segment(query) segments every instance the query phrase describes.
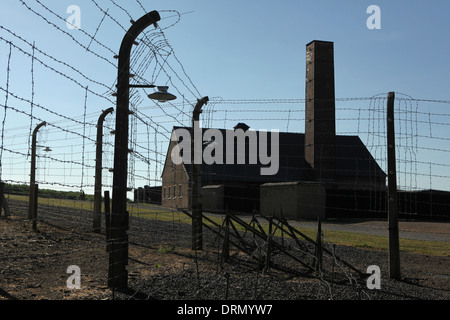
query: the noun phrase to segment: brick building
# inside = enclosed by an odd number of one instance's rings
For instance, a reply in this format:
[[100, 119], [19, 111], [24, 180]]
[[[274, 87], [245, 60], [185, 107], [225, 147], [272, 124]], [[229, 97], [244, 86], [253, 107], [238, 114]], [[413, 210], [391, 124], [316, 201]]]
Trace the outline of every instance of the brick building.
[[[343, 208], [351, 204], [342, 203], [338, 189], [352, 192], [363, 190], [384, 190], [386, 182], [384, 173], [361, 140], [356, 136], [336, 135], [335, 124], [334, 61], [333, 43], [324, 41], [312, 41], [306, 45], [305, 133], [279, 133], [279, 171], [273, 175], [260, 175], [260, 169], [265, 166], [258, 160], [255, 164], [247, 161], [243, 164], [209, 164], [203, 163], [201, 167], [202, 175], [202, 201], [204, 210], [220, 211], [225, 209], [237, 211], [246, 211], [259, 210], [266, 214], [278, 214], [281, 210], [284, 215], [292, 217], [309, 217], [326, 216], [326, 212], [329, 208], [326, 203], [336, 202]], [[174, 164], [171, 158], [172, 151], [178, 141], [176, 137], [169, 146], [162, 175], [162, 206], [176, 208], [190, 208], [190, 199], [191, 166], [187, 164]], [[233, 129], [250, 132], [258, 138], [261, 132], [253, 131], [245, 124], [239, 124]], [[251, 139], [246, 139], [245, 151], [250, 152], [252, 145]], [[231, 130], [215, 129], [226, 135]], [[266, 139], [269, 144], [267, 148], [271, 150], [270, 139]], [[228, 149], [224, 138], [224, 150]], [[185, 130], [192, 131], [192, 127]], [[224, 151], [224, 160], [227, 156]]]

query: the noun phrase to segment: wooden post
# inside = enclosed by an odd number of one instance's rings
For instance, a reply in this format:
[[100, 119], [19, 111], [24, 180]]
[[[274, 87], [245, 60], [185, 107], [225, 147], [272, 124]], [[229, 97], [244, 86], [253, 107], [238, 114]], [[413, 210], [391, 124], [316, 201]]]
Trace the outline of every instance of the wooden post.
[[271, 263], [272, 242], [272, 235], [273, 223], [273, 219], [271, 216], [269, 219], [269, 228], [267, 238], [267, 242], [266, 255], [265, 262], [264, 273], [267, 273], [270, 267]]
[[323, 255], [322, 248], [322, 240], [321, 221], [319, 217], [318, 219], [318, 228], [316, 242], [315, 256], [316, 260], [315, 261], [315, 265], [316, 271], [321, 271], [322, 269], [322, 259]]
[[[6, 204], [6, 200], [4, 198], [4, 188], [5, 184], [2, 182], [0, 182], [0, 218], [4, 205], [5, 202]], [[5, 218], [6, 218], [8, 214], [6, 208], [5, 209]]]
[[38, 199], [38, 193], [39, 187], [38, 189], [38, 184], [35, 184], [34, 186], [34, 190], [33, 209], [32, 224], [32, 228], [35, 232], [37, 228], [37, 217]]
[[105, 220], [105, 230], [106, 240], [108, 241], [110, 237], [109, 232], [110, 234], [110, 200], [109, 191], [105, 191], [104, 194], [104, 202]]
[[6, 218], [11, 215], [8, 203], [6, 198], [3, 194], [2, 205], [4, 210], [5, 218]]
[[273, 217], [269, 217], [269, 228], [268, 233], [269, 235], [272, 234], [273, 224]]
[[230, 220], [228, 214], [226, 214], [225, 221], [225, 232], [223, 245], [222, 256], [222, 260], [224, 261], [228, 261], [229, 259], [229, 238]]
[[399, 235], [398, 222], [398, 197], [397, 193], [396, 170], [395, 138], [394, 122], [394, 108], [395, 92], [388, 92], [387, 109], [387, 138], [388, 176], [388, 217], [389, 239], [389, 274], [391, 279], [400, 279], [401, 275], [400, 270]]
[[265, 260], [264, 273], [266, 273], [268, 272], [271, 265], [271, 261], [272, 243], [272, 235], [270, 232], [267, 237], [267, 242], [266, 255]]

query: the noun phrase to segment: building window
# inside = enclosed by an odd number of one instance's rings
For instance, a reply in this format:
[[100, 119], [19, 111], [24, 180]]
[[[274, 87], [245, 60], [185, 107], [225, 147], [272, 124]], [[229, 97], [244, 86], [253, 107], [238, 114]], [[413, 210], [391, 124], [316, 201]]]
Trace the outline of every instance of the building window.
[[169, 185], [168, 190], [168, 199], [171, 199], [171, 188]]
[[179, 187], [179, 198], [182, 198], [182, 184], [180, 184]]

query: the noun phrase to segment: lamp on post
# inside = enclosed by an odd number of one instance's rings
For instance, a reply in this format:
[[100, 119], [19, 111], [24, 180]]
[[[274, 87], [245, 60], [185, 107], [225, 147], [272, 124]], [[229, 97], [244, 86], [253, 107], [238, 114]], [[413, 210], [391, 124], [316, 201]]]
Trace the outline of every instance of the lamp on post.
[[149, 98], [152, 99], [157, 100], [160, 102], [164, 102], [176, 99], [176, 96], [168, 92], [168, 86], [158, 86], [158, 91], [148, 95]]
[[[110, 237], [108, 241], [109, 258], [108, 287], [113, 288], [126, 288], [128, 285], [128, 277], [126, 266], [128, 263], [128, 237], [127, 233], [128, 227], [127, 195], [128, 142], [129, 118], [129, 98], [130, 80], [130, 57], [132, 47], [140, 33], [150, 25], [155, 25], [160, 19], [160, 14], [156, 11], [152, 11], [135, 21], [126, 33], [122, 41], [119, 52], [118, 59], [117, 103], [116, 110], [115, 144], [114, 149], [114, 167], [112, 195], [112, 210], [110, 222]], [[145, 87], [143, 86], [133, 86], [136, 87]]]

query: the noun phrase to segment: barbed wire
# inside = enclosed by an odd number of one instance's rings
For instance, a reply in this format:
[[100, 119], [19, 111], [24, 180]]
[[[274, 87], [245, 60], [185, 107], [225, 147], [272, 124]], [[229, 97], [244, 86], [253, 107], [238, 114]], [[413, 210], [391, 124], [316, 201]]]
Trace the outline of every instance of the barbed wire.
[[8, 105], [9, 95], [8, 89], [9, 87], [10, 71], [10, 67], [12, 51], [12, 44], [10, 43], [9, 47], [9, 51], [7, 63], [7, 65], [6, 87], [7, 87], [5, 100], [4, 107], [4, 114], [2, 122], [1, 140], [0, 159], [0, 181], [1, 179], [1, 175], [3, 166], [2, 162], [2, 158], [4, 146], [4, 135], [6, 119]]
[[[106, 62], [115, 68], [115, 64], [106, 58], [100, 55], [88, 48], [77, 40], [68, 32], [62, 29], [55, 24], [51, 22], [45, 17], [41, 14], [40, 14], [27, 5], [23, 0], [19, 0], [24, 7], [25, 7], [31, 12], [37, 16], [43, 19], [46, 23], [50, 25], [67, 36], [75, 43], [84, 49], [88, 52], [92, 53], [94, 56]], [[94, 41], [107, 50], [113, 53], [115, 52], [108, 48], [104, 45], [98, 42], [94, 39]], [[59, 18], [59, 14], [58, 16], [54, 11], [50, 10], [47, 11], [49, 11], [53, 14]], [[44, 8], [49, 9], [41, 3], [36, 0], [39, 4], [41, 4]], [[67, 21], [66, 20], [62, 18], [65, 22]], [[89, 37], [92, 39], [91, 35]]]
[[[38, 171], [37, 183], [59, 190], [63, 188], [83, 190], [95, 187], [92, 182], [97, 139], [94, 135], [99, 112], [90, 112], [94, 95], [107, 106], [116, 105], [111, 95], [115, 90], [116, 80], [110, 85], [89, 75], [80, 68], [29, 41], [10, 28], [0, 25], [0, 42], [8, 49], [5, 84], [0, 84], [0, 90], [6, 97], [0, 107], [3, 112], [0, 154], [0, 181], [15, 184], [28, 184], [31, 133], [35, 122], [47, 122], [47, 127], [39, 134]], [[159, 196], [164, 197], [162, 174], [165, 169], [173, 127], [191, 127], [192, 108], [201, 94], [163, 31], [181, 22], [181, 14], [174, 10], [162, 10], [176, 19], [174, 23], [143, 32], [130, 58], [130, 70], [135, 74], [131, 79], [134, 84], [155, 84], [159, 81], [169, 84], [179, 95], [181, 102], [156, 103], [146, 107], [141, 90], [130, 89], [130, 120], [128, 184], [133, 190], [146, 185], [161, 189]], [[448, 131], [450, 113], [432, 108], [450, 104], [449, 100], [429, 99], [417, 99], [400, 93], [396, 98], [398, 169], [400, 189], [418, 191], [447, 188], [450, 177], [450, 165], [446, 160], [450, 151]], [[285, 133], [301, 133], [305, 120], [304, 113], [307, 100], [298, 98], [256, 98], [240, 99], [212, 97], [201, 116], [206, 128], [226, 128], [228, 123], [251, 121], [251, 125], [285, 129]], [[358, 136], [382, 169], [386, 172], [386, 120], [385, 116], [386, 92], [369, 97], [336, 97], [336, 109], [337, 134]], [[61, 33], [73, 46], [84, 50], [98, 62], [106, 63], [110, 71], [117, 71], [116, 63], [92, 48], [94, 44], [112, 56], [117, 52], [97, 38], [101, 27], [111, 21], [126, 33], [127, 28], [124, 22], [98, 1], [90, 0], [102, 16], [92, 35], [80, 28], [81, 35], [89, 40], [88, 45], [50, 20], [67, 21], [61, 15], [40, 0], [35, 0], [43, 14], [22, 0], [18, 0], [27, 12], [43, 21], [46, 27]], [[42, 65], [45, 74], [56, 75], [57, 79], [68, 80], [68, 86], [84, 91], [82, 115], [75, 116], [60, 112], [46, 100], [42, 103], [36, 94], [37, 80], [35, 69]], [[112, 159], [115, 152], [113, 138], [114, 120], [104, 126], [103, 155], [106, 155], [100, 168], [106, 172], [102, 187], [112, 188]], [[30, 75], [31, 85], [30, 96], [11, 87], [11, 76], [20, 71], [11, 67], [19, 55], [31, 64]], [[357, 197], [353, 194], [340, 197], [370, 202], [367, 213], [381, 213], [384, 200], [377, 189]], [[359, 293], [369, 297], [367, 292], [358, 288], [358, 282], [337, 259], [333, 247], [329, 247], [333, 254], [330, 261], [339, 268], [345, 278]], [[221, 281], [230, 270], [223, 270], [193, 294], [191, 298], [196, 298]], [[319, 271], [318, 277], [330, 298], [334, 298], [333, 286], [324, 273]], [[132, 10], [113, 0], [108, 1], [132, 21]], [[268, 243], [257, 243], [253, 252], [244, 262], [266, 251]], [[231, 195], [233, 202], [255, 200], [246, 194]], [[296, 253], [315, 258], [310, 248], [300, 247]], [[42, 154], [43, 145], [55, 146], [56, 152]], [[420, 199], [411, 199], [415, 206], [434, 204]], [[299, 147], [294, 142], [282, 145], [284, 150]], [[158, 231], [172, 234], [172, 239], [178, 236], [172, 229]], [[245, 178], [231, 172], [226, 178]], [[353, 158], [344, 156], [339, 160], [346, 162]], [[142, 3], [136, 0], [137, 5], [147, 13]], [[144, 73], [151, 73], [150, 81], [145, 79]], [[10, 111], [17, 115], [17, 120], [13, 121]], [[143, 110], [151, 110], [153, 115], [147, 115]], [[357, 206], [348, 211], [359, 212]], [[280, 168], [290, 168], [282, 162]], [[332, 205], [323, 204], [324, 207], [333, 209]], [[174, 213], [173, 219], [183, 219]], [[167, 182], [174, 187], [176, 180]], [[248, 187], [253, 191], [259, 187]]]
[[[89, 89], [89, 87], [52, 66], [35, 56], [35, 51], [50, 59], [59, 65], [69, 68], [84, 79], [94, 84], [99, 85], [108, 90], [110, 90], [110, 86], [89, 77], [77, 68], [67, 63], [36, 47], [34, 43], [31, 43], [13, 31], [3, 26], [0, 26], [2, 30], [3, 30], [16, 39], [27, 45], [31, 49], [31, 53], [27, 51], [5, 38], [1, 37], [2, 40], [11, 44], [9, 45], [31, 59], [32, 67], [31, 77], [32, 75], [32, 95], [31, 100], [20, 96], [10, 92], [9, 88], [5, 89], [1, 86], [1, 90], [12, 96], [20, 101], [29, 103], [31, 107], [30, 113], [27, 112], [16, 107], [9, 108], [9, 109], [27, 116], [31, 119], [29, 129], [32, 130], [33, 120], [42, 121], [41, 118], [33, 114], [34, 107], [37, 107], [54, 115], [61, 117], [65, 120], [81, 124], [83, 132], [82, 134], [76, 131], [77, 129], [70, 130], [54, 124], [55, 122], [49, 123], [50, 126], [66, 132], [67, 133], [79, 135], [83, 140], [82, 155], [81, 165], [83, 169], [83, 159], [85, 152], [85, 138], [94, 143], [94, 138], [87, 137], [85, 133], [86, 125], [94, 126], [95, 124], [86, 122], [86, 106], [83, 120], [79, 121], [73, 118], [54, 111], [50, 108], [45, 107], [34, 101], [34, 62], [36, 61], [48, 69], [59, 75], [63, 76], [79, 86], [86, 89], [86, 94], [85, 101], [87, 98], [87, 92], [98, 95], [100, 97], [106, 98], [109, 102], [113, 102], [103, 94], [97, 93]], [[126, 28], [106, 11], [102, 9], [98, 3], [94, 1], [92, 1], [104, 14], [98, 26], [94, 35], [90, 35], [82, 29], [82, 33], [90, 38], [90, 44], [87, 46], [84, 45], [73, 36], [60, 28], [41, 13], [32, 8], [23, 1], [19, 0], [20, 3], [29, 11], [43, 20], [49, 25], [70, 38], [75, 43], [83, 48], [88, 52], [93, 53], [98, 58], [102, 58], [101, 56], [90, 49], [90, 45], [93, 41], [111, 53], [115, 52], [96, 39], [95, 35], [96, 35], [105, 17], [108, 17], [124, 29]], [[64, 18], [38, 0], [35, 1], [48, 13], [60, 20], [66, 22]], [[141, 46], [142, 50], [136, 50], [136, 53], [133, 57], [134, 61], [138, 61], [139, 57], [143, 54], [145, 46]], [[147, 58], [138, 66], [138, 71], [146, 68], [150, 62], [145, 60], [151, 60]], [[159, 41], [159, 47], [155, 47], [159, 49], [167, 46], [167, 39]], [[164, 60], [164, 64], [167, 64], [167, 59], [173, 52], [172, 46], [169, 53], [168, 51]], [[137, 152], [134, 158], [145, 159], [144, 155]], [[153, 39], [156, 35], [149, 36], [147, 32], [144, 36], [148, 39]], [[133, 98], [137, 97], [132, 104], [139, 103], [139, 98], [136, 94]], [[146, 57], [156, 56], [153, 47], [150, 55]], [[152, 152], [151, 148], [147, 146], [147, 153]], [[164, 69], [164, 65], [160, 66], [160, 71]], [[31, 133], [28, 134], [28, 146]], [[161, 36], [163, 27], [158, 34]], [[184, 68], [183, 70], [186, 76], [187, 75]], [[27, 148], [27, 152], [29, 155], [29, 148]], [[5, 111], [8, 106], [5, 104]], [[132, 16], [125, 10], [130, 17]], [[82, 178], [81, 185], [84, 183]], [[117, 6], [117, 2], [113, 4]], [[177, 61], [181, 64], [178, 58]], [[13, 136], [18, 138], [18, 135]], [[1, 140], [4, 141], [4, 136]], [[151, 127], [155, 127], [153, 124]], [[156, 147], [158, 142], [156, 141]]]
[[[87, 76], [82, 72], [78, 69], [71, 65], [61, 60], [56, 58], [40, 49], [36, 47], [34, 43], [31, 43], [15, 33], [9, 29], [5, 27], [0, 25], [0, 29], [4, 30], [15, 38], [20, 40], [29, 46], [32, 47], [33, 52], [35, 51], [41, 54], [57, 63], [66, 67], [72, 70], [81, 76], [85, 79], [93, 83], [103, 87], [109, 90], [111, 90], [112, 89], [105, 84], [91, 78]], [[34, 53], [32, 56], [32, 62], [34, 62]], [[2, 36], [1, 38], [3, 41], [7, 41]]]

